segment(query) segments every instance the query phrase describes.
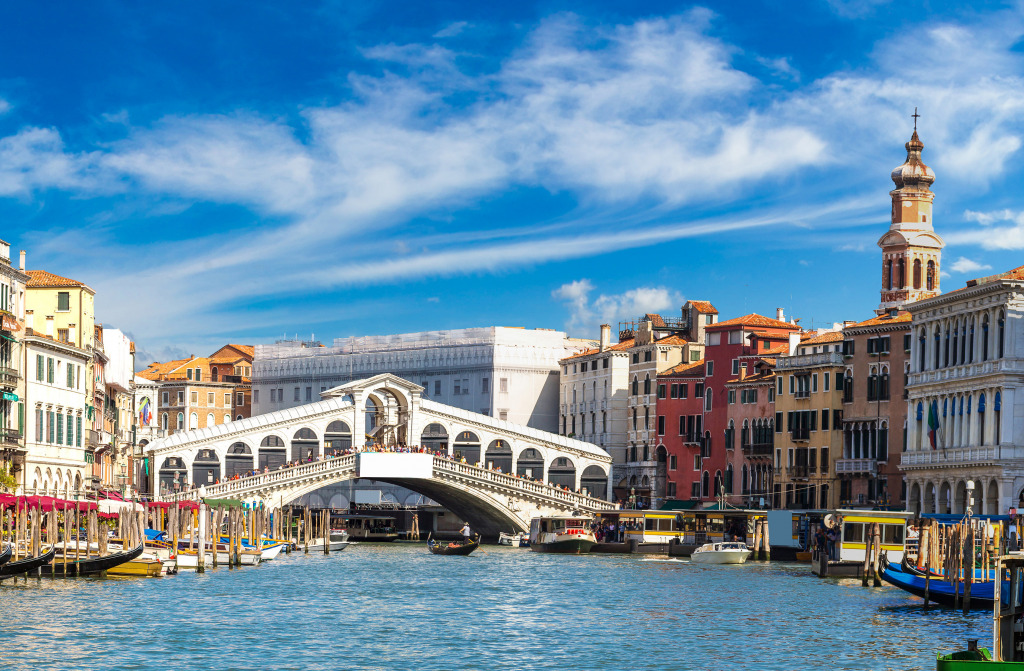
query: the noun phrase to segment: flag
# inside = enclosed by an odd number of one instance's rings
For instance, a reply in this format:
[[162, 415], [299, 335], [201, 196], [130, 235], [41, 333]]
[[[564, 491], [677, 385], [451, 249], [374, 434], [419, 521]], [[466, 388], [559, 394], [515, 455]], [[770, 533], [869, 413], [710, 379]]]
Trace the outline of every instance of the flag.
[[937, 432], [939, 428], [939, 422], [937, 408], [937, 401], [933, 400], [929, 407], [928, 420], [928, 434], [932, 449], [936, 449], [937, 445]]

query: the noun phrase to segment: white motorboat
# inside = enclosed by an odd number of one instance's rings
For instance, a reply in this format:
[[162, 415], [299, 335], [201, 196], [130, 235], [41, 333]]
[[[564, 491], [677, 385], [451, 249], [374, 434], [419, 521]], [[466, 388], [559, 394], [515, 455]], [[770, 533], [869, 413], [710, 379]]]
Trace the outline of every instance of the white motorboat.
[[707, 543], [695, 549], [691, 555], [691, 563], [719, 564], [743, 564], [753, 554], [744, 542], [722, 542], [720, 543]]
[[[343, 530], [341, 531], [332, 531], [328, 541], [328, 549], [332, 552], [344, 550], [350, 543], [348, 542], [349, 534]], [[310, 550], [322, 550], [324, 547], [324, 537], [311, 539], [309, 546]]]
[[596, 543], [596, 539], [590, 528], [592, 518], [584, 516], [551, 516], [532, 518], [531, 523], [531, 530], [529, 538], [529, 546], [532, 551], [550, 553], [587, 554]]
[[498, 544], [512, 547], [523, 548], [529, 547], [529, 534], [524, 532], [516, 533], [510, 533], [500, 532], [499, 535]]

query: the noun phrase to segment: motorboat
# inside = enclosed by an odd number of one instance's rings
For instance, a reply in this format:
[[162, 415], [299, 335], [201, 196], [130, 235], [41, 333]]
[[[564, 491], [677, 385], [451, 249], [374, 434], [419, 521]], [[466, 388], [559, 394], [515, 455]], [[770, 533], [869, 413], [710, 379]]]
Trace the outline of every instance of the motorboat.
[[720, 543], [707, 543], [695, 549], [691, 555], [691, 563], [717, 564], [744, 564], [752, 553], [745, 543], [737, 542], [722, 542]]
[[[329, 552], [343, 551], [349, 544], [349, 535], [345, 530], [331, 532], [327, 544]], [[309, 546], [312, 550], [321, 550], [325, 547], [324, 537], [311, 539]]]
[[529, 539], [530, 549], [537, 552], [576, 554], [587, 554], [596, 543], [596, 538], [590, 528], [591, 518], [583, 516], [553, 516], [549, 517], [539, 517], [531, 519], [531, 529]]
[[510, 533], [500, 532], [498, 542], [499, 545], [521, 548], [529, 547], [529, 534], [524, 532], [514, 533]]

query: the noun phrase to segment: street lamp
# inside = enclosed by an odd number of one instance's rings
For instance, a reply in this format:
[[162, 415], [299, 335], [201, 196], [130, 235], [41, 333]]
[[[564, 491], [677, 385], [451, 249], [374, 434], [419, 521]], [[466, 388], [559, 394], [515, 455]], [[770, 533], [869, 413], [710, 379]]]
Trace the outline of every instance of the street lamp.
[[966, 515], [969, 522], [973, 513], [972, 508], [974, 501], [973, 493], [975, 486], [974, 480], [968, 480], [966, 484], [967, 495], [966, 506]]

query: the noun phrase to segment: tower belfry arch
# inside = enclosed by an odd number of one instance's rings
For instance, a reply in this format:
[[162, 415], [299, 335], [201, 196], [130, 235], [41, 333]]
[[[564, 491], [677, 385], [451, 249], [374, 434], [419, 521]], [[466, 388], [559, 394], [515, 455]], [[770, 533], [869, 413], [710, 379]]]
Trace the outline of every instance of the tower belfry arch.
[[890, 192], [892, 203], [890, 228], [877, 242], [882, 251], [882, 273], [881, 302], [876, 312], [881, 314], [910, 303], [940, 294], [941, 251], [945, 244], [942, 238], [934, 231], [932, 213], [934, 194], [929, 188], [935, 179], [934, 171], [922, 161], [921, 155], [924, 145], [917, 134], [917, 120], [920, 116], [914, 108], [914, 130], [911, 138], [905, 145], [907, 156], [905, 162], [892, 171], [891, 178], [896, 188]]

